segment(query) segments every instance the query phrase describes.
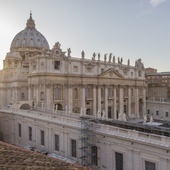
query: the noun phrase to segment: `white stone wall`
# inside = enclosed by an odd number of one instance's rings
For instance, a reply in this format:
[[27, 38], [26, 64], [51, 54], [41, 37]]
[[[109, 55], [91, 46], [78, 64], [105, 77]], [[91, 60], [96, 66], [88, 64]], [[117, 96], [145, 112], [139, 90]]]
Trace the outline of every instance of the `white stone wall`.
[[[147, 100], [146, 104], [147, 106], [147, 114], [149, 109], [150, 113], [148, 116], [154, 115], [153, 116], [154, 119], [158, 119], [159, 121], [159, 119], [163, 120], [170, 121], [170, 102], [166, 102], [156, 101]], [[160, 112], [159, 113], [157, 116], [156, 111]], [[168, 116], [166, 116], [166, 112], [168, 112]]]
[[[0, 130], [3, 132], [5, 141], [13, 144], [18, 145], [24, 146], [29, 145], [33, 146], [39, 149], [45, 150], [49, 152], [54, 152], [66, 157], [74, 159], [80, 164], [80, 160], [81, 152], [79, 148], [81, 147], [81, 139], [80, 141], [81, 131], [80, 133], [81, 124], [80, 120], [77, 116], [73, 115], [67, 115], [63, 112], [56, 114], [49, 114], [41, 112], [32, 111], [12, 110], [5, 110], [0, 112]], [[93, 123], [93, 126], [96, 126], [96, 130], [94, 132], [96, 139], [96, 145], [98, 149], [98, 165], [99, 169], [104, 170], [111, 170], [115, 169], [115, 152], [122, 153], [123, 155], [123, 162], [124, 170], [145, 170], [145, 161], [152, 162], [156, 164], [156, 170], [168, 170], [170, 162], [169, 156], [170, 141], [170, 137], [162, 136], [124, 129], [117, 127], [101, 124]], [[72, 158], [71, 156], [71, 139], [77, 140], [77, 158]], [[55, 133], [59, 135], [60, 145], [59, 143], [60, 152], [54, 151], [54, 137]], [[43, 146], [40, 145], [40, 130], [43, 130], [45, 133], [45, 145]], [[33, 137], [32, 141], [28, 141], [28, 128], [29, 126], [33, 128]], [[18, 137], [18, 123], [20, 123], [22, 127], [22, 133], [21, 137]]]

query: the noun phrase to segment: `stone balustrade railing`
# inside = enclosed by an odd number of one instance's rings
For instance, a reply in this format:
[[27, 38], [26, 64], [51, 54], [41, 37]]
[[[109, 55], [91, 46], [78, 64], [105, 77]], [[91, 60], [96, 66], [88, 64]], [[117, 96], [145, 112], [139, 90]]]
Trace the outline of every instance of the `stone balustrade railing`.
[[[134, 130], [126, 129], [115, 126], [108, 125], [104, 124], [93, 123], [96, 127], [96, 128], [95, 132], [99, 134], [105, 135], [116, 136], [122, 138], [126, 138], [132, 141], [133, 141], [157, 145], [165, 147], [170, 147], [170, 137], [153, 134], [149, 133], [141, 132]], [[66, 115], [64, 111], [57, 111], [57, 113], [52, 113], [50, 114], [38, 111], [19, 110], [7, 108], [0, 110], [1, 113], [15, 113], [15, 114], [24, 116], [32, 118], [39, 120], [45, 120], [51, 122], [57, 123], [65, 125], [70, 126], [77, 128], [81, 128], [81, 120], [79, 119], [80, 115], [73, 113], [70, 115]], [[88, 118], [97, 119], [99, 118], [96, 117], [87, 115]], [[105, 118], [101, 118], [99, 119], [104, 119]]]

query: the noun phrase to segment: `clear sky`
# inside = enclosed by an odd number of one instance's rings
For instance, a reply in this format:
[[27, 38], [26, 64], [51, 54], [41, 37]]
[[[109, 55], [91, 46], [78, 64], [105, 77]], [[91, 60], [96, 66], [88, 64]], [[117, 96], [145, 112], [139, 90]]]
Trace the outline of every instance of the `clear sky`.
[[158, 69], [158, 71], [170, 71], [170, 0], [0, 0], [0, 67], [1, 69], [6, 55], [9, 51], [12, 40], [16, 34], [25, 28], [27, 19], [29, 18], [30, 11], [32, 11], [32, 15], [36, 25], [37, 30], [41, 32], [46, 38], [51, 48], [58, 40], [61, 44], [61, 48], [65, 51], [70, 47], [72, 52], [71, 55], [75, 57], [80, 57], [83, 49], [85, 52], [85, 58], [91, 58], [94, 51], [95, 53], [101, 53], [101, 58], [103, 58], [104, 54], [113, 53], [116, 57], [123, 57], [123, 63], [127, 63], [128, 58], [133, 66], [137, 58], [141, 58], [145, 67], [152, 67]]

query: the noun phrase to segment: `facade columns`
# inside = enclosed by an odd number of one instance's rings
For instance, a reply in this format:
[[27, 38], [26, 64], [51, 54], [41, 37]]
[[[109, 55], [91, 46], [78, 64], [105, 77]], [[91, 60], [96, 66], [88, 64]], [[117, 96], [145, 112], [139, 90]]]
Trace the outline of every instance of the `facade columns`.
[[144, 88], [143, 91], [143, 116], [146, 115], [146, 88]]
[[28, 89], [28, 100], [30, 101], [32, 99], [31, 96], [31, 86], [29, 84]]
[[113, 103], [114, 107], [114, 119], [117, 119], [117, 107], [116, 109], [117, 105], [117, 100], [116, 91], [116, 87], [114, 85], [114, 105]]
[[51, 109], [51, 84], [47, 84], [46, 87], [46, 99], [47, 109]]
[[108, 118], [108, 88], [109, 87], [105, 86], [105, 108], [106, 118]]
[[138, 118], [139, 118], [139, 94], [138, 87], [136, 87], [135, 90], [135, 113]]
[[128, 116], [131, 117], [131, 88], [129, 86], [128, 91]]
[[[38, 108], [39, 104], [38, 106], [39, 100], [39, 86], [37, 84], [35, 90], [36, 90], [35, 94], [36, 98], [36, 105]], [[41, 106], [40, 105], [40, 107], [41, 107]]]
[[119, 114], [123, 114], [124, 112], [124, 104], [123, 93], [123, 89], [121, 86], [119, 89]]
[[70, 115], [72, 113], [73, 99], [73, 94], [72, 85], [68, 85], [68, 109], [70, 111], [68, 111]]
[[96, 116], [97, 115], [96, 108], [96, 87], [97, 86], [93, 85], [93, 115]]
[[101, 114], [101, 88], [102, 87], [98, 86], [98, 110]]
[[85, 86], [83, 84], [82, 89], [82, 105], [81, 103], [82, 109], [84, 114], [86, 114], [86, 112], [85, 108], [86, 110], [85, 105]]

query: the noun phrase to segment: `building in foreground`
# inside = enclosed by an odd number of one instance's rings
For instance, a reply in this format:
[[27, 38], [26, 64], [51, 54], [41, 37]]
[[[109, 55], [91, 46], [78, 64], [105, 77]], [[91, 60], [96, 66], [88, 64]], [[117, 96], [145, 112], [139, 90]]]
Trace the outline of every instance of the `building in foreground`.
[[43, 35], [35, 29], [35, 24], [31, 14], [25, 29], [17, 34], [12, 41], [10, 51], [7, 55], [4, 61], [4, 67], [0, 73], [0, 97], [1, 101], [0, 122], [0, 129], [3, 135], [3, 140], [12, 144], [22, 146], [31, 146], [38, 150], [62, 156], [73, 160], [82, 165], [90, 166], [94, 169], [109, 170], [167, 170], [170, 165], [169, 153], [170, 143], [168, 124], [158, 123], [150, 121], [150, 122], [143, 118], [146, 113], [146, 93], [145, 72], [143, 64], [140, 59], [136, 60], [135, 66], [130, 66], [130, 59], [127, 64], [123, 64], [123, 59], [118, 57], [117, 59], [111, 54], [104, 54], [104, 62], [101, 58], [100, 54], [93, 53], [91, 60], [86, 58], [83, 50], [79, 59], [71, 56], [71, 50], [69, 47], [66, 52], [61, 50], [61, 46], [58, 42], [50, 49], [47, 41]]

